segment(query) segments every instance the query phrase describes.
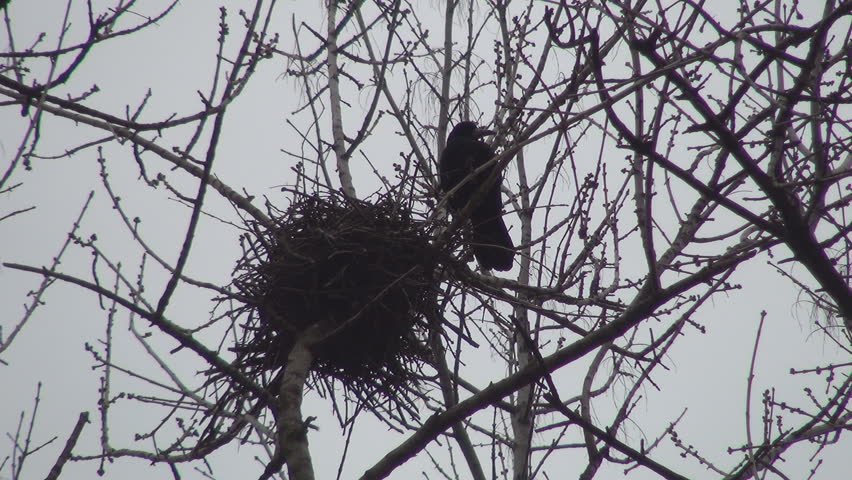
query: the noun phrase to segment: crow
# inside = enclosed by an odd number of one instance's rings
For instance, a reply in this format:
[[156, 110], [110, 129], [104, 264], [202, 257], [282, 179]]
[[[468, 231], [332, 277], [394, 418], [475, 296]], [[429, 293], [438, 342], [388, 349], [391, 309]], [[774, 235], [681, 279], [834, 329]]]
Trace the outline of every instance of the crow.
[[481, 188], [485, 189], [480, 201], [470, 213], [470, 220], [473, 233], [469, 243], [479, 264], [485, 269], [505, 271], [512, 267], [514, 255], [514, 247], [503, 218], [503, 206], [500, 191], [502, 180], [501, 171], [496, 174], [488, 186], [482, 186], [491, 175], [496, 165], [484, 170], [467, 179], [476, 169], [485, 164], [494, 157], [494, 152], [489, 145], [479, 139], [484, 136], [493, 135], [492, 131], [478, 128], [474, 122], [464, 121], [455, 125], [447, 138], [446, 146], [439, 157], [440, 185], [445, 194], [466, 180], [448, 199], [450, 209], [455, 215], [462, 211]]

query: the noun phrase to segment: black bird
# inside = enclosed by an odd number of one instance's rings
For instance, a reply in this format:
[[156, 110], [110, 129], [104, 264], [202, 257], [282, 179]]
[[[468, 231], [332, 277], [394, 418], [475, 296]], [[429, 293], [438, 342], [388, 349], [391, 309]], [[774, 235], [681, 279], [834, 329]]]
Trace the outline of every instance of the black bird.
[[[471, 211], [470, 218], [473, 234], [470, 243], [476, 258], [483, 268], [505, 271], [513, 267], [514, 247], [506, 226], [502, 218], [503, 212], [500, 188], [502, 181], [502, 173], [498, 172], [487, 187], [480, 187], [492, 174], [495, 167], [492, 166], [475, 175], [463, 184], [448, 200], [450, 208], [455, 214], [463, 210], [481, 188], [486, 188], [480, 203]], [[440, 184], [443, 191], [447, 193], [468, 177], [471, 173], [494, 157], [494, 152], [489, 145], [479, 139], [484, 136], [491, 135], [495, 132], [478, 128], [474, 122], [464, 121], [456, 125], [448, 136], [446, 146], [441, 154], [439, 161]]]

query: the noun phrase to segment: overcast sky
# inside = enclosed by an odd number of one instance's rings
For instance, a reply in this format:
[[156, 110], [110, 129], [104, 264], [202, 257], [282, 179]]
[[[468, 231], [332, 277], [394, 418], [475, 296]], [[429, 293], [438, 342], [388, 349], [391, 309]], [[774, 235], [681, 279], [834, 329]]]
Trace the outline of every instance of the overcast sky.
[[[740, 445], [745, 439], [743, 415], [750, 353], [761, 311], [767, 311], [752, 402], [753, 415], [760, 416], [760, 395], [766, 387], [776, 386], [778, 396], [806, 403], [800, 382], [789, 375], [789, 370], [844, 360], [843, 353], [814, 331], [810, 307], [789, 282], [782, 281], [762, 259], [734, 275], [734, 281], [746, 284], [760, 283], [763, 287], [718, 298], [698, 316], [709, 332], [688, 331], [688, 337], [672, 350], [673, 368], [656, 378], [666, 391], [647, 390], [627, 434], [629, 440], [660, 435], [665, 425], [689, 406], [678, 431], [701, 451], [722, 452], [720, 445]], [[14, 432], [22, 410], [29, 419], [38, 382], [43, 384], [34, 442], [60, 437], [30, 461], [25, 478], [43, 478], [61, 448], [81, 411], [90, 411], [94, 423], [87, 426], [76, 453], [98, 452], [97, 397], [99, 371], [92, 371], [93, 358], [83, 347], [104, 335], [105, 314], [97, 297], [77, 287], [58, 283], [50, 288], [44, 304], [2, 358], [9, 365], [0, 365], [0, 432]], [[152, 96], [142, 118], [152, 122], [172, 113], [185, 114], [199, 110], [198, 90], [207, 90], [215, 60], [219, 4], [191, 0], [180, 4], [170, 16], [145, 31], [95, 47], [63, 94], [79, 94], [96, 83], [100, 90], [86, 104], [123, 117], [126, 104], [137, 105], [150, 89]], [[15, 193], [0, 195], [0, 214], [35, 205], [35, 210], [0, 222], [0, 261], [39, 266], [48, 264], [58, 251], [91, 190], [96, 194], [78, 233], [84, 238], [95, 233], [108, 255], [138, 262], [131, 238], [114, 214], [99, 176], [98, 152], [91, 148], [69, 157], [33, 160], [32, 171], [17, 170], [15, 176], [23, 184]], [[287, 205], [278, 186], [292, 181], [292, 159], [280, 152], [299, 143], [286, 121], [302, 99], [297, 83], [284, 75], [287, 66], [280, 59], [263, 63], [250, 87], [231, 107], [214, 172], [232, 187]], [[155, 191], [137, 181], [138, 170], [127, 147], [112, 144], [103, 150], [113, 185], [120, 190], [125, 209], [141, 218], [145, 240], [172, 262], [178, 253], [190, 212], [160, 189]], [[237, 229], [212, 218], [204, 218], [188, 269], [189, 276], [220, 284], [227, 283], [239, 252]], [[40, 31], [48, 32], [44, 45], [55, 45], [65, 3], [54, 0], [12, 0], [10, 14], [18, 47], [32, 43]], [[318, 478], [334, 478], [342, 442], [328, 402], [311, 395], [302, 410], [305, 415], [317, 416], [320, 430], [310, 436]], [[405, 438], [365, 415], [351, 445], [344, 479], [357, 476]], [[4, 335], [23, 315], [23, 306], [41, 279], [34, 275], [0, 268], [0, 320]], [[45, 116], [38, 153], [45, 156], [61, 154], [68, 148], [104, 135], [65, 119]], [[211, 457], [218, 479], [257, 477], [256, 448], [232, 446]], [[0, 112], [0, 163], [5, 167], [18, 148], [27, 124], [18, 107], [1, 107]], [[187, 325], [198, 325], [209, 319], [211, 293], [182, 290], [169, 315]], [[132, 435], [157, 419], [136, 404], [117, 408], [112, 433], [117, 442], [133, 447]], [[846, 479], [852, 470], [852, 443], [847, 435], [828, 453], [816, 479]], [[318, 26], [321, 13], [308, 2], [283, 1], [280, 10], [282, 51], [294, 48], [289, 29], [290, 13]], [[122, 460], [108, 467], [106, 478], [165, 478], [169, 471], [160, 465], [153, 474], [145, 462]], [[664, 446], [654, 458], [694, 478], [718, 478], [692, 461], [681, 459], [671, 446]], [[402, 145], [393, 135], [364, 148], [391, 153], [375, 162], [389, 177]], [[92, 256], [77, 247], [64, 258], [62, 270], [86, 275]], [[362, 196], [380, 188], [367, 164], [353, 163], [356, 186]], [[485, 350], [475, 358], [482, 364], [481, 386], [506, 374]], [[73, 44], [85, 35], [85, 4], [75, 1], [72, 18], [76, 18], [65, 44]], [[125, 335], [116, 352], [117, 360], [134, 366], [133, 358], [143, 358], [140, 347]], [[412, 478], [432, 468], [424, 454], [394, 474], [393, 478]], [[238, 216], [223, 199], [211, 194], [207, 210], [233, 222]], [[95, 478], [96, 462], [68, 465], [65, 478]], [[170, 360], [189, 375], [201, 364], [187, 352], [179, 352]], [[585, 465], [585, 452], [564, 453], [566, 478], [574, 478], [576, 465]], [[187, 191], [196, 181], [164, 164], [156, 166]], [[811, 467], [802, 447], [785, 465], [800, 465], [801, 479]], [[228, 1], [235, 36], [240, 34], [236, 12], [249, 4]], [[165, 276], [152, 267], [149, 278], [155, 299]], [[11, 440], [0, 440], [0, 459], [11, 452]], [[145, 2], [136, 7], [143, 14], [164, 2]], [[128, 329], [128, 313], [119, 311], [117, 326]], [[710, 459], [727, 466], [735, 457], [716, 456]], [[598, 478], [621, 478], [621, 471], [612, 471]], [[580, 374], [582, 369], [571, 367], [558, 375]], [[357, 92], [350, 92], [354, 105], [364, 101]], [[185, 469], [183, 478], [204, 478]], [[656, 478], [646, 471], [629, 478]], [[2, 50], [9, 50], [3, 26]], [[214, 332], [208, 332], [210, 345], [215, 345]], [[47, 65], [32, 63], [36, 73]], [[127, 380], [116, 380], [115, 391]], [[8, 465], [0, 477], [9, 478]]]

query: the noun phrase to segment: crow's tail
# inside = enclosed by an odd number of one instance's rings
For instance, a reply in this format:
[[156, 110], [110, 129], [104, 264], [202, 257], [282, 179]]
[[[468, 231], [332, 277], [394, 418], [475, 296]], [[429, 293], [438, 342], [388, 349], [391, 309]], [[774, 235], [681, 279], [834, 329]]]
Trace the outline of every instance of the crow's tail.
[[504, 271], [508, 270], [512, 267], [514, 255], [514, 247], [506, 226], [501, 216], [493, 216], [480, 220], [475, 214], [472, 219], [473, 237], [471, 244], [475, 257], [483, 268]]

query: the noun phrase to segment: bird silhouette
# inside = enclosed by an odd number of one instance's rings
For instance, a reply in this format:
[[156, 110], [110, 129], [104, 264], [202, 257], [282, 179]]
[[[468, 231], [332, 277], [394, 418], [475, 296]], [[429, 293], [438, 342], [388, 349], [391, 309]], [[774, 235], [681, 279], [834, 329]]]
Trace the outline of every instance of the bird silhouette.
[[439, 157], [440, 187], [446, 194], [458, 185], [463, 184], [447, 199], [451, 210], [455, 215], [462, 211], [481, 188], [485, 189], [480, 201], [470, 213], [472, 236], [469, 243], [479, 264], [484, 268], [505, 271], [511, 268], [514, 256], [514, 247], [503, 218], [503, 206], [500, 191], [502, 180], [502, 173], [498, 172], [487, 187], [481, 186], [489, 179], [496, 165], [485, 169], [464, 182], [476, 170], [494, 157], [494, 152], [489, 145], [481, 140], [482, 136], [493, 135], [494, 132], [479, 128], [474, 122], [464, 121], [455, 125], [447, 138], [446, 146]]

